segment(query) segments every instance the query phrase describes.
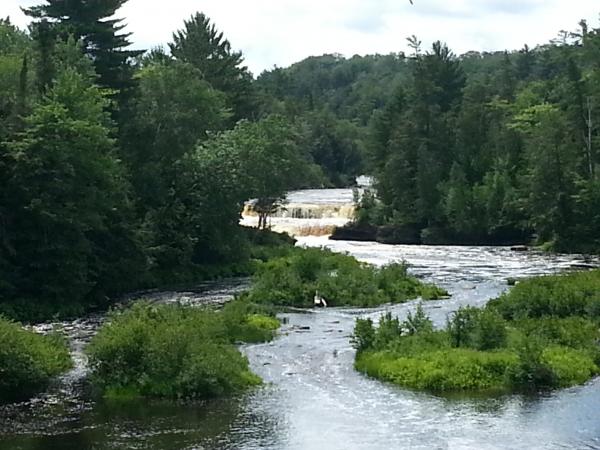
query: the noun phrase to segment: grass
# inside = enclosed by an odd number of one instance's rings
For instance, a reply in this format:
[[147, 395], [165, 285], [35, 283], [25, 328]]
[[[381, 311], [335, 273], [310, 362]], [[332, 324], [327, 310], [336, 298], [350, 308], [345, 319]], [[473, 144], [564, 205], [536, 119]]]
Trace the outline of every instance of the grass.
[[[600, 321], [597, 304], [600, 287], [600, 271], [533, 278], [520, 283], [507, 293], [492, 301], [484, 309], [462, 308], [450, 316], [444, 329], [435, 331], [430, 325], [416, 329], [410, 324], [411, 317], [402, 323], [390, 315], [382, 317], [378, 328], [369, 320], [357, 319], [353, 340], [357, 351], [355, 363], [356, 369], [370, 376], [409, 388], [435, 392], [498, 392], [536, 391], [567, 387], [584, 383], [600, 373]], [[420, 321], [426, 324], [427, 320], [420, 309]]]

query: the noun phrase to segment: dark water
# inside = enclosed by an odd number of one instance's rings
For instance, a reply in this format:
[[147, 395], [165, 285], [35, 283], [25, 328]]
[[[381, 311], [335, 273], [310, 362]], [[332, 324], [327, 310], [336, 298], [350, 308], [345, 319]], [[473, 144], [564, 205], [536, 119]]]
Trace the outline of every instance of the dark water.
[[[180, 404], [161, 402], [116, 403], [96, 402], [86, 393], [86, 362], [81, 350], [104, 317], [98, 316], [61, 325], [72, 339], [77, 366], [45, 394], [28, 403], [0, 407], [0, 448], [19, 449], [316, 449], [600, 449], [600, 378], [585, 385], [539, 397], [508, 396], [497, 398], [442, 398], [406, 390], [366, 378], [352, 370], [353, 352], [349, 340], [355, 318], [369, 316], [376, 319], [387, 310], [404, 317], [417, 304], [411, 303], [368, 310], [332, 308], [283, 315], [289, 320], [273, 343], [243, 347], [254, 369], [266, 382], [263, 387], [237, 398], [206, 403]], [[507, 288], [507, 279], [563, 270], [582, 260], [577, 255], [555, 256], [533, 253], [517, 253], [505, 248], [483, 247], [424, 247], [388, 246], [370, 243], [330, 242], [322, 238], [303, 238], [301, 245], [325, 245], [377, 264], [398, 260], [407, 260], [416, 274], [446, 287], [452, 294], [452, 299], [425, 303], [425, 309], [437, 324], [443, 324], [448, 313], [465, 304], [481, 305]], [[153, 301], [181, 301], [192, 304], [224, 300], [245, 284], [205, 286], [197, 292], [154, 294]]]

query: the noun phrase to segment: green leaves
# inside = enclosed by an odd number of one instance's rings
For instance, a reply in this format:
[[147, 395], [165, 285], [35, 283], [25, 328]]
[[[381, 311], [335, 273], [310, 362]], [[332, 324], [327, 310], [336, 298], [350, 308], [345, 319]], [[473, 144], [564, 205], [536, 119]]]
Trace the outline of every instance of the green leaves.
[[580, 384], [600, 373], [600, 351], [597, 344], [600, 334], [598, 327], [598, 279], [600, 271], [557, 276], [532, 278], [521, 282], [510, 291], [489, 303], [485, 308], [461, 307], [449, 316], [444, 330], [434, 330], [431, 323], [420, 307], [402, 323], [390, 314], [382, 316], [376, 329], [370, 319], [358, 319], [355, 328], [353, 342], [357, 350], [355, 368], [371, 376], [407, 387], [437, 392], [444, 391], [537, 391]]
[[216, 397], [238, 392], [260, 383], [260, 379], [249, 370], [248, 362], [233, 345], [236, 341], [263, 342], [272, 339], [275, 330], [279, 325], [276, 319], [252, 313], [252, 305], [240, 302], [232, 302], [221, 311], [167, 305], [155, 306], [141, 303], [122, 313], [113, 313], [110, 323], [103, 326], [87, 348], [93, 370], [92, 379], [105, 395], [120, 396], [124, 394], [160, 398], [191, 398], [202, 399]]
[[243, 58], [241, 52], [232, 51], [230, 43], [209, 19], [203, 13], [197, 13], [184, 23], [184, 29], [173, 34], [173, 42], [168, 45], [172, 55], [179, 61], [190, 64], [200, 71], [204, 79], [212, 86], [226, 95], [228, 107], [233, 111], [233, 121], [253, 117], [254, 104], [252, 78], [250, 71], [243, 65]]
[[254, 279], [254, 284], [249, 293], [249, 298], [258, 303], [305, 307], [314, 307], [313, 298], [316, 290], [322, 295], [329, 306], [355, 306], [366, 307], [389, 303], [401, 303], [420, 296], [425, 299], [435, 299], [447, 293], [441, 289], [425, 284], [408, 274], [405, 264], [392, 264], [378, 268], [360, 262], [348, 255], [334, 254], [327, 250], [307, 248], [309, 249], [295, 249], [287, 256], [271, 259], [261, 266]]
[[67, 346], [63, 339], [57, 335], [44, 336], [23, 329], [19, 324], [7, 321], [0, 316], [0, 404], [9, 401], [26, 399], [46, 387], [52, 378], [68, 370], [72, 364]]
[[[16, 251], [10, 261], [14, 268], [14, 282], [20, 295], [29, 298], [50, 299], [58, 303], [63, 299], [82, 299], [93, 295], [102, 296], [122, 283], [114, 278], [109, 286], [108, 274], [125, 268], [125, 261], [133, 262], [137, 256], [134, 234], [127, 220], [129, 204], [127, 196], [129, 187], [122, 169], [114, 154], [114, 141], [109, 135], [110, 120], [104, 109], [106, 101], [102, 92], [74, 70], [67, 69], [59, 75], [47, 96], [26, 120], [26, 129], [17, 139], [9, 144], [9, 187], [13, 195], [10, 200], [13, 212], [8, 236]], [[131, 267], [118, 275], [125, 278], [135, 269]], [[122, 262], [114, 267], [115, 260]]]

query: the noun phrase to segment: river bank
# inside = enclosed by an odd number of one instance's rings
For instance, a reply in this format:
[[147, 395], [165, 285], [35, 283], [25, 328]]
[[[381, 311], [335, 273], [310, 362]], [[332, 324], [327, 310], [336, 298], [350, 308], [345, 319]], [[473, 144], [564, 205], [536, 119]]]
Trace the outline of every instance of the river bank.
[[451, 245], [474, 246], [507, 246], [528, 245], [534, 240], [531, 232], [521, 232], [513, 230], [500, 231], [492, 235], [458, 235], [447, 229], [433, 227], [424, 229], [416, 226], [406, 225], [375, 225], [368, 223], [351, 222], [342, 226], [336, 227], [329, 238], [335, 240], [344, 240], [367, 241], [393, 245]]
[[188, 270], [173, 276], [167, 281], [157, 277], [150, 277], [135, 286], [133, 290], [118, 293], [110, 297], [105, 297], [100, 301], [77, 300], [65, 298], [51, 302], [44, 300], [33, 300], [25, 298], [0, 301], [0, 314], [12, 320], [31, 324], [80, 318], [85, 316], [104, 313], [111, 308], [119, 308], [135, 299], [151, 299], [156, 296], [160, 297], [169, 292], [189, 293], [193, 299], [195, 292], [201, 292], [214, 281], [247, 278], [254, 274], [260, 262], [279, 255], [294, 247], [295, 240], [287, 234], [241, 227], [240, 228], [245, 240], [244, 254], [238, 255], [238, 260], [227, 263], [197, 264]]
[[[543, 395], [509, 395], [491, 398], [446, 397], [414, 392], [368, 378], [353, 369], [354, 351], [350, 341], [356, 318], [377, 318], [388, 312], [403, 319], [418, 306], [413, 300], [404, 304], [383, 305], [368, 309], [344, 308], [308, 309], [279, 314], [283, 324], [276, 339], [270, 343], [242, 346], [241, 350], [248, 358], [251, 370], [265, 381], [258, 389], [232, 398], [202, 402], [112, 402], [91, 397], [85, 382], [87, 367], [83, 348], [106, 317], [99, 314], [71, 321], [40, 325], [41, 329], [63, 328], [68, 333], [76, 366], [48, 390], [28, 402], [0, 407], [0, 448], [14, 449], [47, 448], [51, 449], [174, 448], [309, 450], [353, 448], [379, 450], [394, 448], [428, 449], [435, 448], [470, 449], [533, 449], [594, 448], [600, 446], [600, 379], [596, 378], [585, 385]], [[536, 251], [514, 252], [506, 247], [475, 247], [386, 245], [372, 242], [334, 241], [318, 236], [299, 236], [297, 245], [328, 248], [335, 252], [348, 253], [360, 260], [379, 266], [389, 263], [405, 261], [410, 265], [409, 273], [449, 291], [451, 298], [422, 303], [437, 328], [443, 326], [449, 314], [463, 306], [482, 306], [508, 289], [507, 280], [560, 272], [585, 262], [584, 255], [558, 255]], [[152, 301], [170, 303], [180, 301], [190, 304], [221, 303], [245, 288], [248, 280], [224, 280], [185, 291], [152, 292]], [[302, 228], [308, 219], [289, 219], [295, 227]]]
[[[376, 318], [388, 311], [403, 318], [416, 307], [416, 302], [365, 309], [332, 308], [280, 314], [283, 324], [279, 336], [272, 343], [242, 346], [242, 350], [249, 360], [251, 370], [266, 381], [263, 387], [232, 399], [195, 403], [166, 404], [162, 402], [128, 403], [99, 402], [89, 397], [82, 382], [84, 366], [80, 364], [51, 390], [27, 403], [0, 408], [0, 448], [27, 449], [32, 446], [63, 449], [148, 447], [153, 448], [274, 449], [347, 449], [350, 441], [359, 449], [416, 448], [560, 449], [598, 446], [600, 433], [597, 406], [600, 402], [600, 381], [596, 379], [585, 385], [541, 396], [508, 396], [486, 399], [444, 398], [403, 390], [365, 377], [353, 370], [354, 351], [349, 341], [356, 318]], [[516, 253], [507, 248], [390, 246], [372, 243], [333, 241], [320, 237], [299, 237], [299, 245], [326, 246], [338, 252], [348, 252], [361, 260], [379, 265], [404, 259], [411, 264], [411, 273], [446, 288], [452, 295], [451, 299], [423, 303], [424, 309], [438, 327], [444, 324], [448, 313], [466, 305], [481, 306], [507, 289], [506, 279], [562, 271], [581, 258], [577, 255], [554, 255], [534, 252]], [[63, 324], [81, 345], [97, 325], [97, 318]], [[223, 298], [228, 288], [222, 283], [189, 301], [200, 302]], [[175, 302], [182, 294], [166, 292], [160, 301]]]

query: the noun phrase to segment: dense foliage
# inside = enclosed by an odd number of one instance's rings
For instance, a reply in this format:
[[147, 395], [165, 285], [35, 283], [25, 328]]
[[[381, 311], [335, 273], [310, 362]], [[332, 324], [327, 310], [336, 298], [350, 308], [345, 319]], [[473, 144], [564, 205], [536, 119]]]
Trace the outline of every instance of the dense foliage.
[[406, 82], [410, 76], [410, 61], [401, 54], [357, 56], [348, 59], [335, 54], [308, 58], [287, 68], [278, 68], [261, 73], [256, 82], [262, 113], [275, 112], [286, 116], [298, 124], [303, 136], [302, 145], [322, 168], [332, 184], [339, 186], [353, 184], [355, 176], [364, 174], [366, 149], [368, 143], [369, 125], [373, 112], [384, 107], [397, 84]]
[[296, 249], [279, 258], [273, 258], [261, 265], [253, 279], [253, 285], [247, 296], [250, 301], [275, 305], [306, 307], [314, 307], [313, 298], [316, 292], [324, 298], [328, 306], [373, 306], [385, 303], [399, 303], [418, 297], [426, 299], [436, 299], [446, 295], [445, 291], [433, 285], [423, 283], [407, 273], [407, 265], [397, 263], [378, 268], [368, 264], [359, 262], [353, 257], [318, 248]]
[[261, 310], [247, 303], [233, 301], [220, 311], [169, 305], [154, 306], [149, 304], [139, 303], [126, 311], [114, 313], [93, 339], [87, 350], [92, 368], [92, 381], [107, 397], [132, 397], [139, 396], [165, 398], [187, 398], [202, 399], [225, 395], [237, 392], [260, 383], [260, 379], [249, 370], [247, 361], [233, 344], [239, 342], [262, 342], [270, 340], [279, 325], [277, 319], [261, 314]]
[[313, 56], [288, 68], [278, 68], [261, 74], [257, 81], [263, 110], [279, 112], [304, 125], [307, 147], [333, 183], [344, 184], [360, 170], [375, 175], [378, 200], [363, 205], [362, 224], [344, 235], [395, 243], [482, 243], [499, 244], [522, 243], [534, 240], [560, 251], [598, 251], [600, 234], [598, 173], [600, 132], [598, 113], [600, 109], [600, 30], [582, 21], [577, 32], [562, 32], [557, 39], [546, 45], [515, 51], [454, 55], [445, 44], [437, 42], [426, 52], [415, 37], [409, 39], [413, 55], [400, 54], [345, 57], [338, 55]]
[[[456, 58], [444, 44], [436, 43], [430, 52], [422, 52], [416, 39], [411, 40], [415, 55], [393, 54], [346, 58], [336, 55], [313, 56], [288, 68], [264, 72], [254, 81], [241, 56], [205, 14], [193, 14], [173, 36], [168, 53], [159, 47], [142, 54], [131, 50], [118, 10], [127, 0], [96, 2], [51, 0], [26, 9], [33, 21], [28, 33], [18, 29], [7, 20], [0, 20], [0, 252], [0, 311], [30, 319], [102, 306], [116, 294], [143, 287], [192, 282], [206, 276], [241, 273], [251, 266], [252, 242], [237, 223], [244, 201], [255, 197], [261, 227], [288, 190], [301, 187], [352, 184], [354, 176], [368, 169], [377, 177], [378, 197], [366, 197], [359, 216], [364, 223], [381, 226], [389, 241], [431, 242], [514, 241], [532, 237], [561, 249], [597, 250], [600, 232], [600, 184], [597, 179], [599, 88], [599, 31], [582, 22], [580, 30], [551, 45], [509, 53], [470, 53]], [[334, 283], [322, 286], [330, 297]]]
[[411, 388], [437, 392], [449, 391], [534, 391], [581, 384], [600, 373], [600, 316], [598, 306], [598, 289], [600, 285], [600, 271], [534, 278], [520, 283], [509, 292], [492, 301], [483, 309], [464, 307], [449, 316], [445, 329], [435, 331], [420, 307], [402, 323], [389, 315], [381, 318], [376, 328], [370, 319], [357, 319], [353, 342], [357, 350], [355, 368], [371, 376]]
[[457, 57], [443, 44], [436, 42], [430, 51], [422, 52], [416, 43], [409, 81], [398, 87], [386, 106], [373, 115], [368, 149], [372, 172], [376, 178], [379, 203], [367, 205], [370, 224], [392, 226], [399, 229], [397, 241], [433, 243], [506, 243], [533, 240], [551, 244], [554, 249], [595, 251], [599, 249], [600, 224], [597, 205], [600, 193], [597, 175], [599, 162], [600, 122], [600, 31], [581, 22], [580, 29], [548, 45], [512, 52], [485, 54], [471, 53]]
[[242, 119], [254, 118], [251, 76], [241, 64], [243, 60], [203, 14], [185, 22], [185, 29], [175, 34], [170, 56], [157, 49], [143, 56], [128, 50], [127, 34], [121, 34], [122, 22], [112, 17], [124, 1], [103, 4], [53, 1], [27, 10], [34, 19], [30, 34], [20, 31], [7, 20], [0, 20], [0, 267], [0, 311], [20, 319], [39, 320], [57, 314], [78, 314], [90, 307], [101, 306], [117, 294], [144, 287], [191, 282], [210, 276], [244, 273], [251, 271], [252, 239], [238, 224], [243, 202], [257, 196], [267, 211], [290, 189], [321, 182], [322, 174], [309, 153], [298, 147], [301, 137], [295, 125], [279, 115], [266, 115], [254, 123]]
[[0, 317], [0, 403], [22, 399], [25, 399], [46, 387], [52, 378], [68, 370], [72, 364], [68, 349], [62, 337], [55, 335], [42, 335], [24, 329], [18, 324]]

